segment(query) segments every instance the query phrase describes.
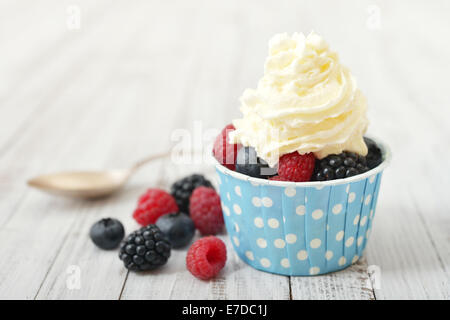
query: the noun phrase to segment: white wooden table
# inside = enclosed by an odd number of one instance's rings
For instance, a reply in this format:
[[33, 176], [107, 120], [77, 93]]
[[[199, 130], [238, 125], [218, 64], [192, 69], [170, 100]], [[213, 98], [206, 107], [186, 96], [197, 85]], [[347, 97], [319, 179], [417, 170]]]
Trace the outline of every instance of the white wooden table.
[[[51, 299], [342, 299], [449, 299], [450, 234], [449, 159], [450, 124], [449, 65], [450, 5], [448, 1], [240, 1], [118, 1], [0, 0], [0, 298]], [[138, 196], [149, 187], [168, 188], [175, 179], [198, 170], [213, 178], [213, 168], [202, 165], [178, 166], [166, 161], [155, 162], [138, 173], [122, 193], [107, 199], [85, 202], [47, 196], [27, 187], [25, 181], [35, 174], [68, 169], [88, 169], [124, 167], [153, 152], [166, 150], [181, 129], [191, 130], [194, 148], [199, 149], [210, 140], [193, 131], [201, 124], [204, 134], [220, 128], [238, 116], [239, 98], [245, 88], [254, 87], [262, 74], [268, 39], [276, 32], [308, 32], [313, 29], [321, 33], [352, 71], [369, 102], [370, 133], [389, 142], [394, 154], [392, 165], [385, 172], [373, 231], [364, 259], [345, 271], [318, 277], [288, 277], [269, 274], [251, 269], [235, 256], [225, 234], [220, 236], [228, 242], [229, 259], [225, 268], [217, 279], [207, 282], [197, 280], [186, 271], [184, 264], [185, 250], [175, 251], [165, 267], [151, 274], [142, 275], [126, 272], [115, 252], [102, 251], [94, 247], [87, 234], [91, 225], [102, 217], [114, 217], [123, 221], [129, 233], [138, 227], [131, 217]]]

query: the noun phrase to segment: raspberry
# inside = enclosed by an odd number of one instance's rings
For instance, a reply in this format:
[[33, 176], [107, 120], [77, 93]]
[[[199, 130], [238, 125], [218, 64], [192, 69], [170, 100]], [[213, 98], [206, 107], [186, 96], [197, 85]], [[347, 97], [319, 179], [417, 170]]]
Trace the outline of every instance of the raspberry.
[[302, 155], [295, 151], [284, 155], [279, 159], [278, 175], [290, 181], [301, 182], [305, 181], [309, 181], [314, 170], [315, 160], [313, 153], [310, 153]]
[[226, 247], [223, 241], [214, 236], [209, 236], [198, 240], [192, 244], [188, 251], [186, 258], [186, 268], [196, 277], [203, 280], [207, 280], [212, 278], [218, 274], [220, 270], [224, 267], [227, 257]]
[[290, 181], [287, 179], [282, 177], [277, 175], [277, 176], [270, 177], [269, 180], [276, 181]]
[[221, 231], [224, 225], [224, 221], [221, 206], [220, 198], [214, 189], [203, 187], [199, 187], [195, 189], [190, 198], [190, 215], [196, 227], [202, 235], [207, 235], [216, 234]]
[[228, 136], [229, 132], [234, 131], [235, 127], [231, 124], [228, 124], [221, 132], [216, 138], [214, 143], [213, 150], [213, 155], [220, 163], [226, 167], [231, 170], [235, 170], [235, 166], [237, 154], [238, 150], [243, 146], [239, 144], [232, 144], [228, 142]]
[[140, 224], [143, 226], [146, 226], [150, 224], [154, 224], [159, 217], [165, 214], [171, 213], [178, 212], [178, 207], [174, 198], [170, 194], [163, 190], [159, 189], [150, 189], [139, 198], [138, 205], [133, 214], [133, 218]]

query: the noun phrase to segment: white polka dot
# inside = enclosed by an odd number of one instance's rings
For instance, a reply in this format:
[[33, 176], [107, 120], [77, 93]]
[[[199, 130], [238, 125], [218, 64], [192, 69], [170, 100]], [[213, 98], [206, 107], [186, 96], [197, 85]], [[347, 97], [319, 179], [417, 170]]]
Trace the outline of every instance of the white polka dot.
[[254, 223], [257, 228], [263, 228], [264, 226], [264, 222], [262, 218], [261, 217], [257, 217], [254, 219]]
[[331, 251], [327, 251], [325, 255], [325, 257], [327, 260], [331, 260], [333, 256], [333, 252]]
[[262, 199], [262, 204], [266, 207], [271, 207], [273, 204], [272, 198], [271, 200], [269, 197], [265, 197], [263, 198]]
[[337, 205], [333, 206], [332, 210], [333, 214], [339, 214], [342, 210], [342, 204], [335, 204]]
[[317, 189], [315, 190], [320, 190], [324, 188], [324, 185], [320, 185], [315, 187]]
[[359, 236], [361, 237], [358, 237], [357, 242], [357, 246], [360, 246], [362, 244], [363, 240], [363, 236]]
[[216, 179], [218, 184], [221, 184], [222, 182], [220, 176], [218, 175]]
[[231, 199], [230, 193], [228, 192], [227, 191], [227, 195], [226, 195], [228, 200], [230, 201]]
[[273, 218], [272, 218], [268, 220], [268, 225], [272, 228], [278, 228], [279, 226], [279, 221], [277, 219]]
[[297, 206], [296, 210], [296, 214], [299, 215], [304, 215], [306, 211], [306, 209], [304, 205], [300, 205], [298, 206]]
[[354, 237], [352, 237], [348, 238], [345, 242], [345, 246], [347, 247], [350, 247], [353, 243], [354, 241]]
[[302, 261], [307, 259], [308, 256], [307, 251], [303, 250], [299, 250], [301, 251], [298, 251], [297, 255], [297, 259]]
[[360, 226], [364, 226], [366, 224], [367, 220], [367, 216], [365, 216], [361, 219], [360, 224]]
[[266, 268], [269, 268], [271, 264], [271, 262], [266, 258], [262, 258], [260, 261], [261, 265]]
[[267, 242], [266, 240], [262, 238], [258, 238], [256, 242], [257, 242], [257, 245], [261, 248], [266, 248], [267, 246]]
[[343, 239], [344, 235], [344, 231], [340, 230], [342, 231], [339, 231], [336, 235], [336, 239], [337, 241], [341, 241]]
[[356, 194], [353, 192], [352, 191], [349, 195], [348, 199], [348, 203], [352, 203], [355, 199], [356, 198]]
[[320, 272], [320, 268], [318, 267], [311, 267], [309, 271], [310, 275], [316, 275]]
[[259, 183], [254, 181], [250, 181], [251, 185], [256, 187], [259, 186]]
[[350, 187], [350, 185], [347, 185], [346, 189], [346, 193], [349, 193]]
[[356, 255], [352, 258], [352, 263], [354, 263], [358, 261], [359, 257], [360, 256]]
[[321, 240], [317, 238], [312, 240], [311, 240], [310, 244], [311, 248], [315, 248], [313, 249], [320, 247], [321, 243]]
[[240, 186], [236, 186], [234, 190], [235, 190], [235, 192], [238, 196], [242, 196], [242, 195], [241, 191]]
[[308, 199], [305, 195], [305, 203], [309, 202], [308, 201]]
[[252, 251], [246, 251], [245, 254], [248, 259], [253, 261], [254, 260], [254, 256]]
[[239, 247], [240, 243], [238, 238], [235, 236], [233, 238], [233, 243], [234, 241], [235, 245]]
[[327, 224], [326, 229], [328, 232], [330, 228], [328, 224]]
[[296, 189], [292, 187], [286, 187], [284, 191], [284, 192], [287, 197], [291, 197], [295, 196], [296, 192]]
[[225, 215], [230, 216], [230, 212], [229, 208], [225, 205], [222, 205], [223, 213], [224, 211]]
[[286, 219], [283, 215], [283, 221], [285, 224], [286, 220]]
[[365, 202], [365, 205], [368, 205], [371, 201], [371, 197], [373, 196], [369, 195], [366, 197], [364, 204]]
[[371, 184], [375, 181], [375, 177], [377, 176], [373, 175], [375, 176], [371, 176], [369, 179], [369, 183]]
[[353, 222], [354, 225], [357, 225], [359, 221], [360, 217], [359, 213], [354, 219]]
[[274, 242], [274, 246], [277, 248], [284, 248], [285, 246], [285, 241], [282, 239], [276, 239]]
[[370, 214], [369, 218], [372, 219], [373, 219], [373, 215], [374, 213], [373, 208], [370, 212]]
[[345, 265], [346, 261], [346, 259], [343, 255], [338, 261], [339, 266]]
[[282, 267], [287, 268], [291, 267], [290, 266], [290, 263], [288, 259], [287, 258], [283, 258], [280, 262], [282, 266]]
[[287, 234], [285, 238], [287, 243], [292, 244], [296, 242], [297, 240], [297, 236], [294, 234]]
[[321, 218], [322, 218], [323, 214], [323, 211], [319, 209], [317, 209], [313, 211], [312, 215], [313, 219], [317, 220]]
[[239, 225], [236, 223], [234, 223], [235, 231], [238, 232], [240, 231]]
[[253, 197], [252, 200], [253, 205], [256, 207], [261, 207], [262, 203], [261, 204], [261, 199], [258, 197]]
[[370, 229], [368, 229], [366, 233], [366, 238], [368, 239], [370, 235]]
[[238, 204], [234, 204], [233, 207], [234, 212], [239, 215], [242, 213], [242, 210]]

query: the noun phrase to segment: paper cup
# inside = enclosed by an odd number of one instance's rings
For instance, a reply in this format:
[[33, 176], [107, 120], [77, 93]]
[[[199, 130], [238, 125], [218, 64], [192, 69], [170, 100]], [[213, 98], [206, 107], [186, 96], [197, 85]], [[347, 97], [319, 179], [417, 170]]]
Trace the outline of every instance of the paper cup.
[[216, 168], [226, 228], [234, 248], [240, 258], [249, 265], [260, 270], [277, 274], [302, 276], [323, 274], [343, 269], [356, 262], [362, 255], [368, 240], [375, 212], [382, 174], [390, 159], [390, 152], [386, 145], [376, 141], [383, 153], [383, 162], [375, 168], [363, 174], [343, 179], [321, 182], [294, 182], [272, 181], [250, 177], [233, 171], [216, 162]]

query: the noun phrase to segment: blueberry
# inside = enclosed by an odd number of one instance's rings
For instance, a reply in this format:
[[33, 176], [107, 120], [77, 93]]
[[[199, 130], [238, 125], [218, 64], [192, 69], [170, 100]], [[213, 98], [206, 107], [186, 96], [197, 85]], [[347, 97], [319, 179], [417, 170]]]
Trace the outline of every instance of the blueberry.
[[239, 150], [237, 155], [236, 162], [236, 171], [246, 175], [258, 178], [266, 178], [277, 174], [277, 168], [270, 168], [268, 164], [262, 159], [258, 157], [256, 152], [253, 147], [244, 147]]
[[102, 249], [109, 250], [117, 248], [124, 237], [125, 232], [123, 226], [121, 222], [115, 219], [110, 218], [106, 218], [97, 222], [91, 227], [90, 232], [90, 237], [96, 246]]
[[[157, 220], [156, 224], [160, 229], [168, 238], [171, 243], [173, 248], [180, 248], [185, 246], [190, 243], [195, 233], [195, 226], [191, 218], [187, 214], [181, 213], [175, 213], [167, 214], [162, 216]], [[164, 248], [161, 249], [160, 247], [156, 246], [156, 249], [159, 253], [159, 250], [164, 250]]]

